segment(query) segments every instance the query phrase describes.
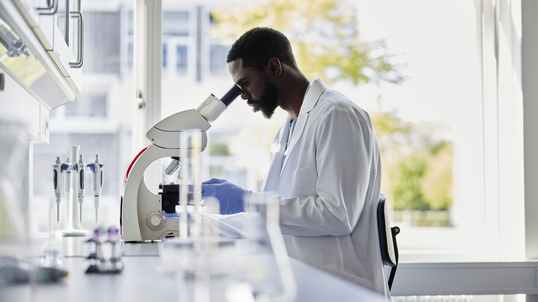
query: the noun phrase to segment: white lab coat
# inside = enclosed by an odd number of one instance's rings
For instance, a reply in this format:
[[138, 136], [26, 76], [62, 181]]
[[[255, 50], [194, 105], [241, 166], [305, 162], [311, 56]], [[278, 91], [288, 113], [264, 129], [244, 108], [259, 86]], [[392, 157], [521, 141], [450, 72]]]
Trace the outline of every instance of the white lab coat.
[[263, 192], [280, 197], [280, 226], [285, 239], [289, 255], [309, 264], [390, 297], [384, 274], [379, 245], [376, 211], [380, 193], [381, 175], [381, 162], [377, 140], [368, 113], [353, 103], [350, 99], [338, 92], [327, 88], [320, 78], [313, 81], [305, 97], [292, 135], [288, 153], [282, 166], [283, 154], [285, 150], [291, 117], [287, 118], [271, 145], [271, 165], [263, 186]]

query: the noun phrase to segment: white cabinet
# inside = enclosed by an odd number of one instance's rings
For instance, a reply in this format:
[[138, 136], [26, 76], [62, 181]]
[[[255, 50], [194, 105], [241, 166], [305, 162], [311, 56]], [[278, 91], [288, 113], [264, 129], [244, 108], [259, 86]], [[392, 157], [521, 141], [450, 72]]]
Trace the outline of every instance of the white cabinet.
[[50, 110], [68, 103], [74, 100], [76, 94], [80, 93], [80, 68], [83, 62], [83, 17], [80, 11], [80, 0], [0, 0], [0, 73], [3, 77], [3, 89], [0, 89], [0, 109], [3, 113], [26, 120], [31, 137], [37, 142], [48, 143], [48, 118]]

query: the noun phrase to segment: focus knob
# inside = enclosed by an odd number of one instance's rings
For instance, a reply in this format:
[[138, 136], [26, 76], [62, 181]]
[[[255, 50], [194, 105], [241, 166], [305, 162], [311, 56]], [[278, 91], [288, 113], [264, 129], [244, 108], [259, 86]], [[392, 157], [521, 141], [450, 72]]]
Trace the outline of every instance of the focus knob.
[[159, 212], [154, 212], [149, 214], [146, 220], [146, 222], [149, 228], [153, 230], [157, 230], [161, 229], [164, 225], [165, 224], [165, 220], [163, 214]]

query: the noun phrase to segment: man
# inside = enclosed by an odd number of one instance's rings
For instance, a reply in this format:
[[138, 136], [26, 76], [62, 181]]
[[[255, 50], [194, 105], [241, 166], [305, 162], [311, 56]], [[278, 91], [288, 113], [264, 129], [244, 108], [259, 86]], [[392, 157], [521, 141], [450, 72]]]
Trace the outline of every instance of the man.
[[[261, 111], [266, 118], [270, 118], [277, 107], [282, 107], [289, 115], [271, 145], [271, 166], [263, 185], [263, 194], [280, 197], [280, 226], [285, 239], [289, 255], [307, 263], [388, 296], [389, 292], [386, 284], [381, 260], [375, 213], [380, 193], [381, 175], [381, 163], [377, 141], [369, 115], [341, 93], [327, 88], [320, 78], [310, 82], [297, 67], [289, 40], [281, 33], [270, 28], [254, 28], [243, 34], [232, 46], [227, 57], [228, 67], [234, 81], [242, 90], [242, 97], [254, 112]], [[241, 212], [254, 193], [245, 194], [245, 190], [224, 180], [212, 179], [202, 185], [203, 197], [215, 196], [221, 202], [221, 213]]]

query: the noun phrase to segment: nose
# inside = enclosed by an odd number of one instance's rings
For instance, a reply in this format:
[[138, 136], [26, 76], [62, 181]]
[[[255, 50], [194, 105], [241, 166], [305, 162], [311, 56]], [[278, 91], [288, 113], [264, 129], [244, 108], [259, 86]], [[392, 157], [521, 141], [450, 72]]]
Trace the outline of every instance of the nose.
[[247, 94], [246, 92], [245, 94], [244, 90], [241, 94], [241, 98], [244, 100], [248, 100], [249, 98]]

